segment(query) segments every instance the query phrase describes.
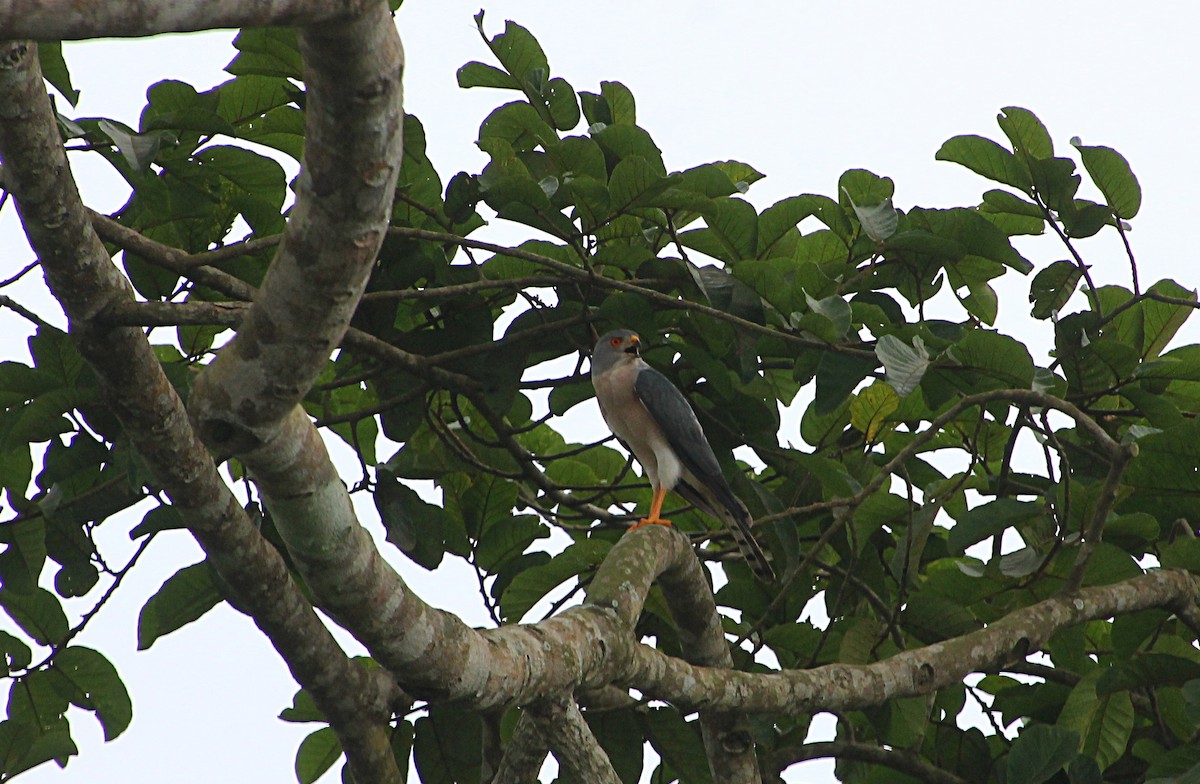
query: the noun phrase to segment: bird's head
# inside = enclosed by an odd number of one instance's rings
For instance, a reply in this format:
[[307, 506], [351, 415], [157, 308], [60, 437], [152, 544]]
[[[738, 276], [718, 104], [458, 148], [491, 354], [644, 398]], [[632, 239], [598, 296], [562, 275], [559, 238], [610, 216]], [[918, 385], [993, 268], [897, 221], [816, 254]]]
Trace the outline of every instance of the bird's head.
[[639, 356], [640, 346], [640, 339], [637, 334], [629, 330], [622, 329], [608, 332], [599, 339], [594, 348], [592, 355], [592, 373], [601, 373], [620, 362], [631, 362]]

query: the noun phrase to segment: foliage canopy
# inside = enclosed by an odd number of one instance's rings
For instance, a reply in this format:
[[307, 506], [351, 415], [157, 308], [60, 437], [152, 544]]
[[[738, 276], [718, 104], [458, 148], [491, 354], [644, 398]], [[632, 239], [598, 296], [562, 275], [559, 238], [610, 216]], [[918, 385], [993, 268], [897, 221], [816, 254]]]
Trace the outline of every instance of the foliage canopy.
[[[425, 570], [461, 558], [476, 571], [495, 625], [538, 622], [584, 591], [651, 493], [615, 442], [577, 443], [555, 425], [573, 407], [592, 404], [585, 358], [596, 333], [620, 325], [642, 333], [649, 360], [688, 394], [782, 579], [774, 587], [758, 584], [714, 523], [687, 509], [671, 516], [717, 575], [715, 596], [735, 668], [753, 673], [896, 662], [898, 654], [934, 647], [981, 675], [922, 693], [839, 708], [837, 741], [805, 745], [813, 705], [750, 712], [748, 728], [767, 776], [811, 756], [836, 756], [844, 782], [933, 780], [1023, 783], [1167, 780], [1200, 772], [1200, 663], [1195, 606], [1183, 600], [1060, 623], [1041, 650], [1021, 649], [986, 667], [973, 667], [963, 636], [1028, 620], [1028, 610], [1090, 588], [1127, 587], [1162, 569], [1200, 570], [1194, 508], [1200, 489], [1200, 348], [1171, 341], [1196, 306], [1196, 291], [1169, 279], [1142, 286], [1127, 232], [1141, 205], [1140, 185], [1122, 154], [1104, 146], [1060, 145], [1030, 110], [1008, 106], [998, 115], [1001, 141], [957, 135], [936, 153], [992, 182], [977, 206], [894, 209], [892, 180], [858, 168], [845, 172], [831, 195], [799, 194], [760, 209], [745, 196], [763, 173], [732, 159], [672, 172], [638, 116], [632, 91], [617, 81], [580, 91], [556, 74], [531, 32], [513, 22], [485, 40], [491, 60], [462, 66], [459, 86], [499, 90], [504, 102], [481, 122], [477, 144], [490, 158], [481, 172], [442, 177], [427, 156], [420, 120], [404, 117], [404, 152], [389, 230], [343, 343], [302, 400], [313, 422], [352, 446], [362, 465], [351, 492], [371, 493], [388, 541]], [[290, 213], [282, 156], [300, 162], [306, 135], [303, 57], [291, 29], [244, 29], [226, 82], [204, 92], [174, 80], [152, 86], [137, 129], [105, 118], [58, 118], [66, 145], [104, 156], [131, 186], [129, 202], [95, 227], [148, 308], [126, 311], [123, 323], [161, 327], [150, 334], [163, 371], [184, 401], [262, 286]], [[144, 541], [186, 524], [109, 408], [95, 374], [68, 335], [43, 323], [29, 343], [30, 360], [0, 363], [0, 480], [12, 512], [0, 527], [0, 603], [20, 631], [0, 633], [10, 700], [0, 730], [0, 779], [74, 754], [68, 706], [92, 712], [112, 739], [133, 716], [120, 676], [102, 653], [76, 644], [65, 607], [105, 600], [129, 567], [106, 562], [92, 534], [147, 498], [159, 501], [129, 532]], [[397, 763], [426, 782], [481, 781], [494, 767], [492, 737], [510, 743], [521, 707], [490, 713], [430, 698], [420, 711], [395, 714], [388, 728]], [[649, 691], [637, 698], [590, 705], [585, 721], [623, 782], [642, 780], [644, 742], [661, 758], [653, 781], [711, 782], [698, 720]], [[183, 566], [143, 608], [137, 629], [142, 649], [236, 596], [210, 562]], [[672, 658], [690, 656], [664, 592], [651, 591], [634, 633]], [[342, 756], [338, 736], [322, 726], [297, 751], [297, 779], [312, 782]], [[1124, 241], [1130, 263], [1127, 285], [1094, 280], [1085, 241]], [[290, 545], [250, 481], [242, 498], [269, 542], [286, 554]], [[531, 239], [510, 248], [471, 238], [491, 220], [524, 225]], [[994, 328], [1001, 308], [1031, 307], [1039, 335], [1007, 335]], [[1026, 258], [1013, 239], [1050, 232], [1068, 259]], [[45, 75], [68, 101], [74, 92], [58, 46], [41, 47]], [[303, 690], [284, 720], [329, 722]], [[782, 410], [799, 411], [798, 432], [781, 432]], [[417, 494], [412, 481], [433, 480], [442, 500]], [[987, 723], [971, 727], [961, 718], [982, 704]], [[1004, 300], [997, 288], [1007, 292], [1027, 287], [1028, 303]], [[1086, 177], [1104, 201], [1079, 196]], [[546, 552], [552, 532], [566, 547]]]

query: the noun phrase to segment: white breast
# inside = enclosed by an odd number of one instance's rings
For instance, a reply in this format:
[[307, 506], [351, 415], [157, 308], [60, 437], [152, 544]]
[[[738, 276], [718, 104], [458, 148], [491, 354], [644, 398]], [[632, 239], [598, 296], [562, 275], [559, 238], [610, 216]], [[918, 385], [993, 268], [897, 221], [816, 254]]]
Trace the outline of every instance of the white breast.
[[653, 486], [672, 489], [680, 478], [682, 466], [661, 430], [634, 392], [634, 380], [642, 361], [621, 363], [602, 376], [593, 379], [602, 415], [613, 433], [627, 445], [643, 468], [647, 478]]

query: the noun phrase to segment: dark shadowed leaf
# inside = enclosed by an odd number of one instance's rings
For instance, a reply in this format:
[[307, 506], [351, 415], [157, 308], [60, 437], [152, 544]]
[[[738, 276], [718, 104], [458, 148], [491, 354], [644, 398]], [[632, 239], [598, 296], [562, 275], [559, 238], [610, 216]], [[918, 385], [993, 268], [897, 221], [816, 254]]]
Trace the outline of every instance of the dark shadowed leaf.
[[122, 733], [129, 725], [132, 719], [132, 706], [129, 695], [115, 668], [102, 654], [90, 648], [79, 646], [72, 646], [60, 652], [54, 662], [54, 669], [75, 688], [70, 699], [75, 705], [95, 713], [103, 728], [106, 741], [111, 741]]
[[1019, 737], [1013, 744], [1008, 757], [1006, 776], [1008, 784], [1042, 784], [1064, 768], [1078, 753], [1080, 739], [1078, 733], [1061, 727], [1033, 725], [1023, 728]]
[[329, 727], [323, 727], [308, 735], [301, 743], [296, 754], [295, 767], [296, 778], [299, 784], [311, 784], [321, 777], [342, 755], [342, 748], [333, 729]]
[[1032, 185], [1030, 175], [1027, 169], [1012, 153], [993, 141], [976, 135], [963, 135], [954, 137], [943, 144], [936, 154], [936, 159], [958, 163], [989, 179], [1010, 185], [1025, 193], [1029, 193]]
[[0, 605], [17, 625], [36, 642], [42, 645], [59, 644], [68, 633], [68, 622], [60, 601], [54, 594], [38, 586], [26, 591], [15, 590], [6, 586], [4, 590], [0, 590]]
[[1107, 204], [1120, 219], [1132, 219], [1140, 209], [1141, 201], [1141, 191], [1140, 186], [1127, 161], [1120, 153], [1108, 147], [1100, 146], [1088, 146], [1076, 143], [1077, 139], [1073, 144], [1079, 151], [1084, 165], [1093, 181], [1105, 197]]
[[156, 593], [146, 603], [139, 614], [138, 627], [138, 650], [146, 650], [160, 637], [198, 619], [222, 601], [223, 597], [212, 579], [210, 565], [203, 561], [179, 570], [165, 581]]

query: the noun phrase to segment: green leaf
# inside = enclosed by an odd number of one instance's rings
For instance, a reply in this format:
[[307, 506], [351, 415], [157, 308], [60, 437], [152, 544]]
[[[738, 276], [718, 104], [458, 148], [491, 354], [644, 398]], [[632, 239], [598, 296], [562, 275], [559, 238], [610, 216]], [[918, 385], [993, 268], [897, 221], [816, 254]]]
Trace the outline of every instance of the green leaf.
[[462, 88], [483, 87], [505, 89], [522, 90], [521, 84], [509, 74], [504, 71], [493, 66], [478, 62], [473, 60], [459, 68], [456, 75], [458, 86]]
[[475, 563], [490, 573], [495, 573], [503, 564], [520, 555], [536, 540], [550, 537], [550, 530], [536, 515], [519, 515], [490, 526], [484, 533], [475, 552]]
[[[1013, 338], [990, 330], [975, 329], [968, 332], [949, 352], [962, 367], [974, 370], [981, 375], [992, 380], [990, 387], [1027, 389], [1032, 387], [1034, 372], [1033, 360], [1026, 346]], [[981, 391], [976, 383], [970, 387], [974, 391]]]
[[[548, 76], [549, 67], [546, 55], [533, 35], [525, 27], [508, 20], [503, 33], [497, 35], [488, 42], [489, 47], [504, 69], [521, 85], [526, 85], [535, 79], [535, 71]], [[480, 34], [488, 41], [483, 31], [483, 15], [481, 13], [475, 17]]]
[[281, 77], [303, 81], [303, 62], [298, 49], [295, 27], [251, 27], [241, 30], [233, 42], [239, 53], [224, 70], [238, 76], [250, 74]]
[[44, 516], [33, 517], [8, 524], [2, 532], [4, 542], [7, 546], [4, 552], [0, 553], [0, 583], [2, 590], [28, 592], [37, 586], [47, 559], [46, 532], [46, 520]]
[[71, 646], [59, 652], [54, 661], [54, 669], [74, 686], [76, 694], [70, 700], [83, 709], [93, 711], [102, 725], [106, 742], [122, 734], [132, 721], [132, 705], [127, 691], [116, 670], [106, 657], [91, 648], [79, 646]]
[[952, 138], [943, 144], [935, 156], [936, 159], [957, 163], [989, 179], [1010, 185], [1025, 193], [1031, 193], [1032, 183], [1029, 171], [1012, 153], [993, 141], [976, 135], [961, 135]]
[[1072, 215], [1076, 210], [1074, 201], [1081, 179], [1075, 172], [1076, 168], [1075, 162], [1070, 159], [1057, 157], [1029, 161], [1029, 168], [1033, 183], [1042, 199], [1051, 209], [1063, 215]]
[[1030, 725], [1023, 728], [1018, 738], [1013, 744], [1008, 755], [1006, 769], [1007, 784], [1040, 784], [1050, 779], [1077, 756], [1080, 744], [1079, 733], [1061, 727], [1042, 725]]
[[50, 760], [54, 760], [64, 766], [70, 757], [78, 754], [78, 750], [70, 734], [70, 727], [64, 717], [41, 725], [10, 720], [0, 722], [0, 760], [9, 779], [20, 773]]
[[52, 593], [40, 587], [36, 587], [26, 591], [19, 591], [5, 585], [0, 591], [0, 605], [18, 626], [37, 643], [44, 646], [61, 644], [68, 632], [69, 624], [59, 599]]
[[890, 197], [877, 204], [866, 206], [861, 206], [855, 203], [847, 192], [847, 197], [850, 201], [854, 212], [862, 226], [863, 230], [872, 241], [880, 243], [889, 238], [895, 233], [899, 222], [899, 214], [893, 206]]
[[634, 96], [626, 86], [619, 82], [613, 81], [602, 81], [600, 94], [607, 104], [611, 118], [610, 123], [636, 125], [636, 109]]
[[126, 127], [102, 118], [98, 123], [99, 128], [109, 137], [134, 172], [148, 172], [150, 165], [156, 158], [165, 138], [162, 132], [139, 134]]
[[[1142, 358], [1147, 359], [1157, 358], [1178, 332], [1195, 308], [1185, 304], [1177, 304], [1146, 299], [1139, 307], [1144, 310], [1144, 334], [1145, 344], [1142, 350]], [[1148, 293], [1192, 303], [1197, 303], [1197, 293], [1195, 289], [1186, 289], [1171, 280], [1159, 280], [1149, 288]]]
[[498, 107], [486, 118], [480, 127], [479, 142], [481, 147], [486, 147], [490, 140], [499, 139], [511, 146], [513, 150], [520, 152], [530, 151], [539, 146], [550, 146], [558, 140], [557, 135], [552, 127], [540, 116], [534, 106], [524, 101], [516, 101]]
[[72, 84], [70, 74], [62, 53], [62, 43], [58, 41], [41, 41], [38, 46], [39, 63], [44, 77], [73, 107], [77, 105], [80, 93]]
[[148, 92], [148, 104], [143, 112], [140, 126], [143, 133], [153, 130], [183, 131], [179, 142], [185, 150], [194, 147], [202, 135], [237, 135], [234, 127], [217, 112], [219, 98], [212, 90], [199, 95], [193, 86], [176, 80], [165, 80], [152, 85]]
[[1138, 654], [1104, 672], [1096, 684], [1096, 692], [1098, 696], [1105, 696], [1116, 692], [1137, 689], [1151, 689], [1166, 686], [1181, 686], [1191, 681], [1200, 681], [1200, 662], [1180, 656], [1152, 652]]
[[441, 507], [428, 503], [413, 490], [398, 479], [394, 472], [381, 464], [376, 471], [377, 482], [374, 501], [382, 522], [387, 532], [386, 539], [416, 562], [427, 569], [435, 569], [442, 561], [446, 548], [445, 535], [450, 524], [448, 512]]
[[146, 650], [160, 637], [198, 619], [222, 601], [223, 597], [213, 581], [208, 563], [203, 561], [181, 569], [166, 580], [155, 594], [148, 600], [139, 613], [138, 628], [138, 650]]
[[635, 207], [650, 204], [654, 197], [660, 194], [672, 185], [672, 179], [657, 174], [652, 166], [643, 157], [632, 155], [618, 162], [610, 178], [608, 187], [613, 210], [619, 213]]
[[666, 170], [663, 164], [661, 150], [657, 147], [648, 133], [638, 126], [625, 124], [611, 124], [590, 132], [592, 139], [598, 144], [605, 154], [607, 165], [611, 171], [620, 160], [635, 155], [641, 156], [650, 164], [653, 171], [660, 176], [665, 176]]
[[909, 218], [913, 225], [922, 228], [939, 237], [958, 243], [968, 255], [1000, 263], [1022, 274], [1032, 271], [1033, 265], [1014, 248], [1010, 238], [975, 210], [956, 208], [941, 210], [915, 208], [909, 212]]
[[334, 730], [330, 727], [323, 727], [308, 735], [300, 744], [295, 758], [295, 772], [299, 784], [311, 784], [323, 775], [342, 755], [342, 748]]
[[875, 353], [885, 370], [885, 379], [896, 391], [901, 398], [911, 393], [919, 384], [930, 364], [930, 358], [923, 341], [919, 336], [914, 336], [911, 347], [893, 335], [884, 335], [877, 341]]
[[866, 436], [868, 442], [874, 442], [888, 417], [899, 408], [900, 401], [894, 388], [888, 384], [878, 382], [858, 393], [851, 402], [850, 409], [851, 424]]
[[243, 216], [258, 236], [267, 236], [281, 232], [284, 224], [281, 212], [287, 189], [286, 177], [279, 163], [267, 157], [239, 147], [219, 145], [205, 148], [195, 159], [211, 167], [219, 174], [222, 187], [222, 197], [231, 207]]
[[585, 716], [588, 726], [608, 757], [621, 782], [628, 784], [635, 784], [641, 780], [644, 763], [644, 739], [635, 710], [624, 709], [612, 711], [588, 711]]
[[1053, 143], [1048, 131], [1038, 118], [1030, 111], [1017, 107], [1005, 107], [997, 117], [998, 124], [1009, 139], [1018, 155], [1022, 155], [1037, 159], [1049, 158], [1053, 156]]
[[550, 391], [549, 400], [549, 409], [556, 416], [562, 416], [577, 404], [593, 398], [595, 394], [594, 390], [589, 381], [584, 381], [560, 384]]
[[722, 250], [717, 257], [728, 262], [734, 262], [753, 257], [757, 248], [758, 215], [753, 206], [740, 198], [729, 198], [718, 201], [716, 214], [708, 219], [710, 232], [718, 239]]
[[1126, 159], [1118, 152], [1108, 147], [1081, 145], [1077, 139], [1071, 142], [1080, 152], [1083, 164], [1093, 181], [1104, 196], [1108, 205], [1118, 217], [1127, 220], [1132, 219], [1140, 209], [1141, 201], [1141, 188]]
[[316, 705], [314, 699], [308, 691], [302, 688], [295, 693], [292, 705], [282, 711], [279, 717], [283, 721], [299, 723], [319, 722], [328, 724], [328, 719]]
[[85, 596], [99, 581], [99, 571], [95, 564], [88, 562], [71, 562], [63, 565], [56, 574], [54, 580], [55, 590], [58, 595], [65, 598], [75, 598]]
[[8, 632], [0, 630], [0, 677], [6, 677], [14, 670], [22, 670], [27, 668], [32, 660], [32, 651], [26, 643]]
[[990, 537], [999, 535], [1009, 528], [1016, 528], [1045, 514], [1045, 510], [1041, 502], [1024, 502], [1009, 498], [1000, 498], [976, 507], [957, 517], [957, 521], [951, 530], [947, 542], [947, 548], [952, 554], [962, 555], [968, 547]]
[[1129, 694], [1125, 691], [1100, 697], [1095, 689], [1104, 670], [1097, 669], [1085, 676], [1072, 690], [1057, 721], [1059, 727], [1077, 732], [1081, 739], [1081, 752], [1094, 758], [1102, 771], [1109, 767], [1125, 754], [1134, 723], [1135, 715]]
[[525, 570], [517, 575], [504, 591], [501, 597], [501, 605], [505, 618], [512, 622], [516, 622], [523, 618], [536, 603], [552, 590], [564, 582], [599, 564], [611, 548], [611, 543], [590, 539], [572, 544], [552, 560], [544, 565]]
[[483, 730], [478, 713], [459, 710], [448, 707], [436, 706], [431, 708], [428, 716], [417, 719], [414, 726], [413, 757], [422, 784], [478, 784], [482, 755]]
[[669, 765], [679, 778], [680, 784], [712, 784], [711, 774], [697, 724], [685, 720], [676, 708], [650, 708], [641, 718], [646, 737], [665, 764]]
[[567, 81], [561, 78], [555, 78], [550, 80], [542, 94], [554, 125], [557, 129], [565, 131], [571, 130], [580, 122], [580, 110], [575, 91]]
[[812, 329], [821, 337], [830, 343], [840, 342], [848, 334], [851, 324], [853, 315], [851, 307], [842, 297], [835, 295], [821, 299], [815, 299], [804, 291], [806, 302], [811, 312], [827, 322], [832, 329], [822, 329], [808, 323], [801, 323], [806, 328]]
[[1037, 274], [1030, 285], [1029, 301], [1033, 303], [1032, 316], [1038, 319], [1046, 319], [1058, 313], [1075, 292], [1079, 282], [1083, 276], [1083, 271], [1074, 263], [1063, 259], [1052, 263]]
[[981, 626], [975, 616], [958, 601], [940, 596], [929, 591], [920, 591], [911, 596], [901, 617], [904, 629], [925, 643], [930, 644], [962, 635], [976, 630]]
[[171, 505], [161, 505], [151, 510], [143, 517], [142, 521], [131, 529], [129, 536], [131, 540], [153, 533], [164, 530], [183, 529], [186, 525], [178, 511]]
[[869, 171], [862, 169], [850, 169], [842, 174], [838, 182], [839, 201], [846, 206], [851, 206], [855, 203], [860, 205], [875, 206], [891, 199], [894, 195], [894, 183], [889, 177], [881, 177]]

